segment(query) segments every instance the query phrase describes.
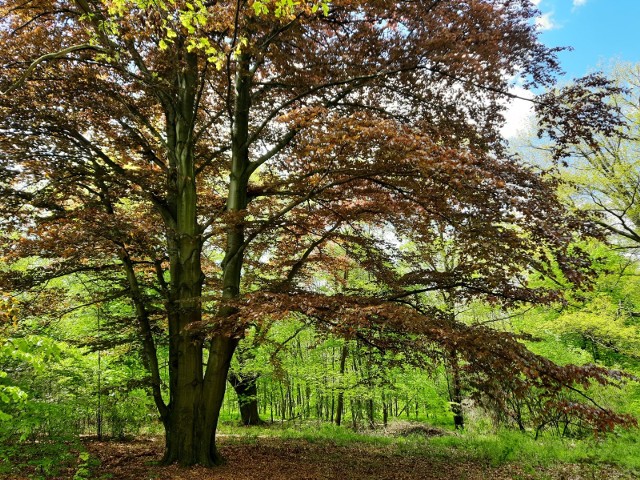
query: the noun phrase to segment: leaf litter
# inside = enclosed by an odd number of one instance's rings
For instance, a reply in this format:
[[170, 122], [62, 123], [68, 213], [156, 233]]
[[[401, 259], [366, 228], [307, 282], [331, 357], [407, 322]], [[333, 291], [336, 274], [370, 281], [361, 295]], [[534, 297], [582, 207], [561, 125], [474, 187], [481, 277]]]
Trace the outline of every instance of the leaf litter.
[[393, 480], [464, 480], [539, 479], [577, 480], [590, 478], [613, 479], [629, 479], [636, 478], [609, 466], [597, 466], [597, 472], [592, 465], [560, 465], [528, 472], [520, 465], [511, 463], [495, 467], [478, 460], [471, 460], [452, 451], [452, 456], [398, 453], [396, 447], [355, 443], [347, 446], [337, 445], [330, 442], [311, 442], [303, 439], [257, 438], [244, 438], [220, 437], [219, 448], [226, 461], [224, 465], [211, 469], [200, 467], [183, 468], [176, 465], [162, 466], [158, 463], [162, 455], [163, 443], [162, 438], [147, 438], [124, 442], [91, 440], [85, 444], [92, 457], [97, 458], [100, 462], [94, 473], [96, 479], [147, 480], [243, 480], [266, 479], [279, 480], [298, 479], [302, 480], [331, 479], [349, 480], [366, 479]]

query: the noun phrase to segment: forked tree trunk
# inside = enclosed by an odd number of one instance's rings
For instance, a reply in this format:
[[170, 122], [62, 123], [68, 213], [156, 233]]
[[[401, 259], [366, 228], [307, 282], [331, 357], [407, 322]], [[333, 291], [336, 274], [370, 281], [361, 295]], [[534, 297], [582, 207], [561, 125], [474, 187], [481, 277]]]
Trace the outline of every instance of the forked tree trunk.
[[[202, 343], [189, 333], [189, 326], [198, 324], [202, 320], [201, 291], [204, 277], [200, 268], [201, 245], [203, 233], [197, 225], [195, 175], [193, 158], [183, 174], [178, 170], [177, 197], [193, 195], [193, 202], [178, 203], [178, 219], [184, 214], [188, 220], [187, 226], [192, 228], [182, 228], [178, 221], [177, 235], [179, 264], [172, 271], [180, 272], [181, 261], [189, 265], [188, 274], [172, 280], [172, 292], [176, 287], [180, 293], [176, 306], [178, 328], [170, 332], [170, 348], [174, 341], [177, 365], [169, 418], [167, 424], [167, 445], [165, 462], [178, 462], [185, 465], [199, 464], [209, 466], [221, 463], [222, 459], [216, 448], [215, 436], [220, 410], [222, 406], [230, 363], [237, 344], [237, 332], [231, 331], [226, 335], [217, 335], [211, 340], [206, 373], [202, 376]], [[248, 127], [251, 79], [248, 73], [248, 60], [240, 54], [238, 61], [235, 90], [234, 121], [232, 129], [232, 153], [226, 210], [230, 212], [240, 212], [247, 208], [247, 187], [250, 174], [248, 152]], [[227, 225], [226, 252], [222, 264], [222, 301], [230, 301], [240, 296], [241, 272], [246, 245], [242, 218]], [[176, 118], [178, 133], [182, 122], [194, 112], [194, 103], [183, 102], [183, 109]], [[184, 84], [178, 87], [191, 90], [188, 98], [195, 99], [197, 79], [183, 74]], [[217, 316], [222, 320], [238, 312], [233, 306], [223, 304]], [[188, 144], [192, 147], [192, 131], [184, 132], [182, 145]], [[189, 248], [193, 241], [200, 249]], [[175, 143], [179, 150], [181, 142]], [[192, 70], [197, 70], [197, 61]], [[170, 368], [173, 363], [170, 353]]]
[[163, 462], [168, 463], [178, 462], [182, 465], [196, 465], [211, 466], [221, 464], [223, 460], [217, 450], [215, 434], [225, 391], [226, 379], [230, 363], [237, 340], [222, 337], [218, 337], [211, 341], [207, 371], [203, 380], [199, 383], [185, 381], [176, 387], [173, 397], [175, 403], [172, 407], [166, 426], [166, 447]]
[[[201, 264], [204, 231], [198, 223], [196, 173], [194, 154], [194, 132], [198, 78], [198, 63], [195, 55], [184, 53], [184, 67], [175, 79], [176, 96], [164, 102], [167, 127], [167, 141], [171, 170], [169, 177], [166, 212], [163, 205], [158, 206], [167, 225], [167, 240], [170, 263], [169, 308], [169, 350], [170, 402], [163, 420], [166, 431], [166, 446], [164, 463], [197, 464], [208, 466], [219, 464], [222, 460], [216, 448], [215, 435], [224, 395], [231, 358], [237, 345], [236, 332], [231, 331], [214, 336], [209, 345], [208, 360], [205, 371], [203, 363], [204, 344], [197, 329], [202, 320], [202, 290], [204, 279]], [[246, 208], [247, 203], [248, 161], [246, 146], [248, 118], [248, 85], [245, 76], [238, 75], [236, 97], [236, 121], [232, 134], [233, 140], [232, 163], [226, 211], [238, 211]], [[244, 243], [244, 228], [241, 223], [228, 225], [226, 255], [222, 265], [223, 300], [232, 300], [239, 295]], [[235, 313], [232, 306], [222, 305], [218, 314], [221, 320]]]

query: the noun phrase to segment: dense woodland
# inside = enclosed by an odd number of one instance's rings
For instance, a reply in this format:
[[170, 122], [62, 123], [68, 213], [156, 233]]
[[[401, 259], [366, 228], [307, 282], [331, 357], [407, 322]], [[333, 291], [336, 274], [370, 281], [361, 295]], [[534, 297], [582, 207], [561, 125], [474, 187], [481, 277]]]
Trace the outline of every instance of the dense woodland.
[[[558, 50], [539, 43], [534, 5], [528, 0], [309, 1], [3, 0], [0, 4], [0, 222], [2, 258], [0, 286], [0, 475], [93, 478], [96, 458], [82, 446], [89, 439], [163, 438], [162, 465], [215, 467], [225, 461], [217, 446], [216, 432], [299, 432], [311, 428], [335, 440], [347, 432], [376, 437], [406, 423], [408, 431], [448, 434], [454, 443], [494, 435], [544, 442], [606, 442], [617, 438], [621, 449], [635, 450], [640, 399], [640, 266], [636, 252], [640, 245], [640, 67], [626, 64], [558, 86]], [[530, 132], [509, 143], [500, 136], [511, 88], [520, 81], [533, 91], [536, 120]], [[640, 465], [619, 453], [619, 468], [638, 469]]]

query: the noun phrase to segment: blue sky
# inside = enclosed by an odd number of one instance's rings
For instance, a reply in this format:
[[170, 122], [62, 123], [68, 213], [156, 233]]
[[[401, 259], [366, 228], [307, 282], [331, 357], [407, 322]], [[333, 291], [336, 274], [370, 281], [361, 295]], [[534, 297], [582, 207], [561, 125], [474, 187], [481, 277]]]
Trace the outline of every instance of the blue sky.
[[[597, 70], [608, 70], [614, 62], [625, 62], [640, 63], [640, 0], [532, 0], [541, 12], [541, 16], [536, 20], [541, 34], [540, 40], [547, 46], [571, 46], [574, 50], [562, 52], [559, 56], [565, 75], [559, 79], [559, 84], [566, 84], [575, 78], [580, 77]], [[532, 108], [529, 102], [515, 100], [511, 102], [506, 115], [507, 124], [501, 131], [506, 138], [513, 138], [523, 129], [527, 129]], [[514, 87], [512, 92], [524, 97], [531, 97], [530, 93], [519, 87]]]
[[569, 45], [574, 47], [574, 51], [561, 53], [560, 57], [564, 69], [567, 73], [567, 79], [582, 76], [594, 70], [607, 68], [613, 59], [636, 63], [640, 61], [640, 0], [535, 0], [543, 15], [538, 21], [542, 42], [549, 46], [560, 46]]

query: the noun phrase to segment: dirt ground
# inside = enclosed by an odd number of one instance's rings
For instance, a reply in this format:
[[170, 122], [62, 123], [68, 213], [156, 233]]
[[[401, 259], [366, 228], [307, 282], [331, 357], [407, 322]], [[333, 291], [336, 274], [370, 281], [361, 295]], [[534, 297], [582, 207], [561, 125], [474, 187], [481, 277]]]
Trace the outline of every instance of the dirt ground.
[[481, 463], [440, 457], [398, 455], [384, 448], [367, 445], [338, 446], [324, 443], [313, 443], [303, 440], [286, 440], [271, 438], [260, 438], [240, 443], [220, 438], [220, 449], [227, 461], [226, 465], [212, 469], [198, 468], [163, 467], [156, 465], [162, 453], [162, 443], [160, 439], [139, 440], [125, 443], [93, 441], [86, 443], [91, 455], [100, 459], [101, 465], [95, 470], [96, 478], [143, 480], [150, 479], [163, 480], [167, 479], [202, 480], [306, 479], [310, 480], [321, 479], [355, 480], [366, 479], [393, 480], [430, 480], [539, 479], [543, 478], [563, 480], [633, 478], [621, 474], [613, 469], [599, 468], [597, 472], [588, 466], [565, 466], [546, 471], [525, 472], [515, 465], [506, 465], [496, 468]]
[[[450, 456], [431, 454], [427, 451], [416, 454], [401, 454], [392, 447], [353, 443], [346, 446], [339, 446], [325, 441], [289, 440], [274, 437], [240, 438], [220, 436], [219, 441], [220, 450], [226, 460], [226, 465], [210, 469], [200, 467], [186, 468], [158, 465], [163, 449], [163, 438], [141, 438], [126, 442], [85, 439], [83, 443], [90, 454], [89, 471], [76, 476], [80, 472], [78, 464], [53, 478], [57, 479], [100, 480], [269, 480], [327, 479], [346, 480], [480, 480], [507, 479], [530, 480], [597, 480], [632, 479], [637, 478], [608, 466], [578, 465], [563, 465], [535, 471], [526, 471], [516, 463], [494, 467], [480, 461], [466, 459], [452, 452]], [[0, 476], [3, 480], [46, 479], [33, 470], [23, 475]]]
[[392, 455], [379, 448], [350, 446], [342, 447], [296, 440], [258, 439], [250, 444], [227, 444], [222, 438], [219, 449], [227, 461], [226, 465], [214, 469], [194, 468], [183, 469], [176, 466], [160, 467], [152, 464], [161, 456], [161, 442], [139, 442], [122, 444], [99, 442], [92, 442], [87, 445], [90, 452], [101, 459], [100, 474], [110, 473], [114, 479], [187, 479], [191, 480], [208, 479], [230, 480], [279, 479], [390, 479], [458, 479], [513, 478], [506, 469], [496, 470], [479, 465], [460, 463], [453, 464], [440, 460]]

